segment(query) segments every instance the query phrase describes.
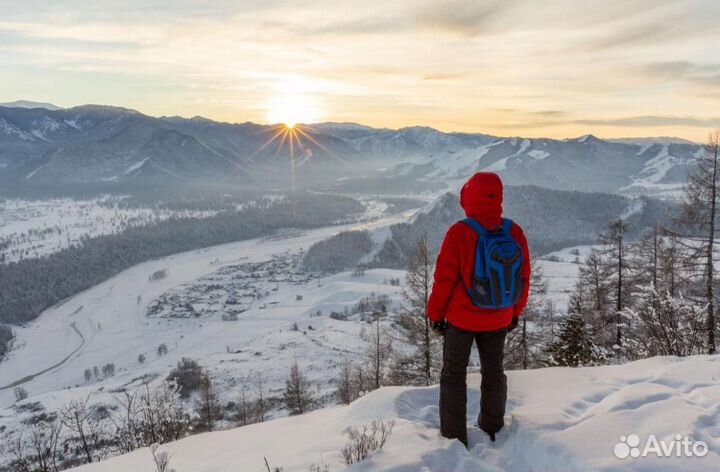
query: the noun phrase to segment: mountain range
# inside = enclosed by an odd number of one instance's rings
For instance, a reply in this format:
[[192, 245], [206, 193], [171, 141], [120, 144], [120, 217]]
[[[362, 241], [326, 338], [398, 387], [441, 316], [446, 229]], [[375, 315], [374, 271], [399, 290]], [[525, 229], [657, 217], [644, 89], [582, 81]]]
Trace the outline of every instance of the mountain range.
[[510, 185], [535, 185], [551, 189], [589, 191], [612, 193], [669, 195], [681, 188], [689, 167], [702, 151], [702, 146], [682, 140], [665, 138], [651, 139], [603, 140], [591, 135], [566, 140], [509, 138], [469, 133], [448, 133], [427, 127], [381, 129], [350, 123], [320, 123], [288, 129], [281, 125], [218, 122], [203, 118], [152, 117], [130, 109], [93, 105], [64, 108], [30, 102], [0, 105], [0, 182], [11, 184], [93, 183], [98, 182], [180, 183], [196, 179], [229, 180], [242, 185], [273, 183], [273, 179], [290, 176], [289, 165], [292, 161], [298, 178], [351, 192], [354, 187], [387, 189], [388, 193], [405, 188], [400, 183], [417, 182], [450, 187], [477, 170], [498, 171]]

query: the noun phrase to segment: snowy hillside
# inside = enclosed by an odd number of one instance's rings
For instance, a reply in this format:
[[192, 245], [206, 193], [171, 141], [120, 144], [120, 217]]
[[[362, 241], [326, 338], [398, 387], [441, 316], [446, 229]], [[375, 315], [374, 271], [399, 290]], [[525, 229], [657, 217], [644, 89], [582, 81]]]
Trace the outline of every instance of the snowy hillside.
[[[556, 368], [508, 373], [509, 393], [507, 424], [493, 444], [477, 430], [471, 432], [469, 451], [458, 442], [440, 438], [438, 431], [438, 387], [422, 388], [389, 387], [373, 392], [345, 407], [335, 407], [303, 415], [216, 433], [204, 434], [161, 446], [160, 450], [170, 453], [170, 465], [179, 472], [266, 471], [264, 457], [274, 467], [281, 467], [284, 472], [319, 470], [340, 471], [347, 469], [340, 452], [347, 441], [344, 431], [351, 426], [361, 426], [377, 419], [396, 422], [386, 446], [350, 470], [357, 471], [409, 471], [460, 472], [475, 470], [522, 472], [593, 471], [715, 471], [720, 460], [720, 363], [719, 357], [698, 356], [689, 358], [653, 358], [624, 365], [588, 368]], [[141, 449], [127, 455], [75, 469], [79, 472], [155, 471], [150, 450]], [[479, 375], [470, 375], [468, 424], [472, 424], [478, 413]], [[661, 457], [651, 451], [641, 456], [652, 434], [660, 447], [668, 447], [670, 457]], [[694, 443], [689, 449], [704, 457], [676, 457], [676, 450], [684, 454], [679, 443], [686, 438]], [[631, 446], [637, 446], [638, 458]]]
[[479, 170], [499, 173], [507, 184], [520, 185], [530, 184], [552, 189], [620, 193], [630, 195], [656, 195], [675, 199], [684, 182], [688, 167], [702, 152], [701, 146], [693, 143], [662, 140], [656, 142], [649, 140], [641, 142], [631, 141], [607, 141], [590, 135], [568, 140], [510, 138], [497, 140], [472, 147], [458, 148], [448, 147], [436, 153], [428, 153], [424, 158], [398, 166], [394, 171], [400, 174], [433, 179], [441, 179], [451, 183], [464, 181], [468, 175]]
[[[183, 357], [242, 363], [253, 361], [245, 369], [250, 370], [277, 363], [277, 356], [261, 353], [267, 348], [280, 349], [284, 341], [278, 338], [264, 344], [279, 330], [287, 330], [296, 322], [305, 327], [314, 324], [322, 329], [299, 342], [293, 338], [285, 341], [295, 348], [284, 351], [292, 359], [296, 352], [305, 354], [323, 341], [314, 338], [332, 337], [331, 331], [340, 326], [348, 336], [357, 338], [360, 326], [327, 319], [329, 313], [354, 304], [372, 292], [398, 293], [398, 288], [382, 283], [401, 274], [397, 271], [375, 271], [352, 281], [349, 273], [321, 279], [306, 276], [303, 280], [283, 279], [264, 273], [260, 276], [259, 266], [243, 267], [249, 263], [266, 263], [280, 259], [279, 275], [292, 273], [293, 254], [317, 241], [344, 229], [371, 228], [403, 220], [404, 214], [358, 225], [331, 227], [305, 232], [295, 232], [192, 251], [140, 264], [47, 310], [36, 321], [15, 329], [16, 339], [0, 370], [0, 406], [10, 406], [13, 398], [12, 386], [22, 385], [34, 396], [70, 387], [93, 389], [97, 383], [83, 381], [83, 370], [108, 363], [117, 364], [117, 376], [112, 381], [121, 385], [143, 375], [165, 374]], [[194, 295], [200, 282], [216, 280], [227, 270], [236, 281], [244, 271], [257, 281], [251, 286], [237, 288], [258, 291], [260, 302], [244, 307], [240, 321], [223, 321], [224, 309], [213, 309], [212, 302], [224, 306], [227, 298], [201, 298], [203, 291]], [[177, 296], [178, 289], [198, 298], [196, 306], [200, 316], [185, 320], [161, 317], [148, 317], [148, 307], [156, 301]], [[168, 346], [170, 352], [160, 359], [150, 355], [162, 342]], [[347, 340], [331, 340], [325, 353], [335, 356], [332, 346], [347, 344]], [[287, 366], [285, 362], [276, 373], [274, 381], [282, 384]], [[166, 277], [151, 282], [148, 277], [158, 271], [166, 271]], [[319, 309], [327, 315], [321, 320], [313, 317]], [[137, 363], [140, 353], [148, 357], [148, 363]], [[224, 356], [229, 349], [234, 355]]]
[[145, 226], [172, 218], [185, 217], [195, 217], [202, 218], [218, 213], [211, 211], [179, 211], [145, 208], [125, 208], [120, 205], [123, 199], [106, 195], [94, 199], [82, 200], [65, 198], [61, 199], [30, 200], [8, 199], [0, 202], [0, 262], [9, 263], [17, 260], [44, 256], [81, 243], [84, 238], [118, 233], [132, 227]]

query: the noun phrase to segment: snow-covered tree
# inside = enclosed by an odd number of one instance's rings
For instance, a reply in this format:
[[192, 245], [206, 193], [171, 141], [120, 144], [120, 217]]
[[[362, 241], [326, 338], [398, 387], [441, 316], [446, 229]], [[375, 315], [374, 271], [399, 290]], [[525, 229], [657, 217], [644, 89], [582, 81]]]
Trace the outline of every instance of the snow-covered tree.
[[611, 343], [612, 337], [608, 331], [611, 325], [612, 311], [609, 293], [611, 289], [609, 282], [610, 275], [607, 262], [601, 252], [593, 249], [579, 268], [579, 274], [573, 292], [570, 297], [570, 305], [576, 313], [582, 314], [587, 323], [591, 325], [595, 337], [594, 341], [602, 345], [607, 345]]
[[106, 452], [104, 448], [106, 442], [103, 437], [103, 430], [100, 424], [101, 419], [94, 412], [88, 398], [81, 400], [74, 400], [64, 406], [60, 413], [62, 425], [68, 429], [73, 435], [71, 439], [78, 444], [78, 448], [82, 456], [85, 463], [91, 463], [102, 459]]
[[253, 408], [248, 391], [247, 378], [242, 378], [241, 380], [240, 393], [236, 405], [236, 417], [240, 426], [244, 426], [253, 423]]
[[393, 363], [393, 377], [404, 384], [431, 385], [436, 382], [439, 376], [441, 344], [439, 339], [432, 334], [429, 320], [427, 316], [427, 305], [432, 285], [433, 271], [433, 257], [427, 236], [423, 235], [418, 241], [409, 259], [405, 288], [403, 294], [405, 305], [399, 319], [400, 332], [403, 340], [413, 348], [413, 352], [409, 355], [397, 355]]
[[659, 355], [685, 356], [702, 353], [706, 349], [705, 340], [704, 310], [702, 306], [694, 303], [680, 296], [674, 297], [667, 292], [660, 294], [655, 290], [651, 290], [650, 297], [643, 301], [637, 309], [628, 309], [626, 313], [631, 328], [630, 341], [633, 351], [637, 357], [647, 357]]
[[41, 421], [31, 427], [28, 434], [20, 434], [17, 440], [7, 446], [7, 451], [14, 457], [6, 470], [19, 472], [56, 472], [61, 469], [62, 451], [61, 443], [62, 423], [55, 418], [46, 422]]
[[336, 382], [337, 386], [336, 391], [336, 396], [339, 403], [348, 404], [352, 402], [355, 398], [353, 391], [352, 372], [352, 368], [349, 363], [345, 363], [340, 372]]
[[547, 361], [548, 365], [578, 367], [592, 365], [596, 363], [600, 360], [599, 351], [593, 340], [592, 332], [592, 328], [585, 320], [580, 312], [581, 306], [576, 306], [573, 310], [561, 323], [557, 340], [548, 346], [547, 351], [549, 357]]
[[552, 314], [553, 306], [546, 298], [547, 286], [542, 268], [539, 264], [533, 264], [533, 271], [531, 277], [531, 287], [527, 306], [519, 321], [518, 327], [507, 335], [504, 362], [506, 369], [527, 369], [542, 366], [546, 354], [544, 347], [551, 342], [551, 338], [553, 318]]
[[198, 426], [201, 431], [213, 431], [220, 414], [220, 406], [214, 384], [209, 374], [205, 373], [202, 378], [199, 388], [199, 397], [196, 404], [196, 413], [198, 416]]
[[256, 422], [263, 422], [265, 421], [268, 408], [267, 402], [265, 396], [265, 381], [261, 373], [259, 372], [255, 374], [255, 387], [256, 395], [255, 408]]
[[373, 317], [372, 328], [361, 332], [361, 336], [366, 344], [366, 357], [368, 365], [368, 373], [372, 383], [371, 386], [374, 389], [380, 388], [383, 384], [386, 373], [387, 364], [390, 358], [392, 351], [392, 346], [390, 338], [384, 330], [381, 324], [381, 320], [387, 313], [380, 311], [376, 311], [371, 316]]
[[688, 246], [692, 251], [692, 260], [695, 264], [695, 268], [701, 275], [703, 279], [706, 316], [705, 325], [708, 353], [713, 354], [717, 352], [716, 341], [715, 284], [716, 279], [714, 261], [714, 255], [718, 230], [717, 220], [720, 195], [720, 130], [716, 130], [711, 134], [705, 147], [704, 152], [696, 161], [696, 165], [692, 167], [688, 177], [681, 214], [678, 219], [684, 237], [693, 242]]
[[299, 415], [311, 410], [314, 404], [314, 399], [311, 392], [311, 383], [301, 370], [297, 362], [294, 362], [291, 367], [289, 375], [286, 381], [286, 388], [283, 397], [284, 403], [290, 415]]
[[614, 305], [612, 312], [612, 316], [614, 323], [614, 344], [618, 346], [622, 346], [622, 318], [621, 314], [623, 310], [627, 305], [629, 291], [626, 285], [627, 270], [628, 270], [626, 258], [626, 235], [628, 226], [623, 219], [618, 219], [611, 222], [606, 229], [600, 236], [600, 242], [604, 244], [606, 248], [604, 252], [607, 265], [605, 272], [610, 274], [610, 278], [605, 280], [610, 284]]

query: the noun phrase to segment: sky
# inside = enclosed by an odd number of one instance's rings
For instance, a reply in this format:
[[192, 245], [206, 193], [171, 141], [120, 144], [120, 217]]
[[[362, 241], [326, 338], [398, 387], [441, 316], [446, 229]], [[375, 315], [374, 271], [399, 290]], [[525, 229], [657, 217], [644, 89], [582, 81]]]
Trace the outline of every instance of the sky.
[[565, 138], [591, 133], [601, 137], [676, 136], [703, 142], [712, 128], [720, 127], [720, 0], [304, 0], [145, 0], [0, 0], [0, 102], [22, 99], [51, 102], [66, 107], [90, 103], [123, 106], [152, 115], [202, 116], [229, 122], [282, 122], [351, 121], [378, 127], [430, 126], [446, 131], [479, 132], [502, 136]]

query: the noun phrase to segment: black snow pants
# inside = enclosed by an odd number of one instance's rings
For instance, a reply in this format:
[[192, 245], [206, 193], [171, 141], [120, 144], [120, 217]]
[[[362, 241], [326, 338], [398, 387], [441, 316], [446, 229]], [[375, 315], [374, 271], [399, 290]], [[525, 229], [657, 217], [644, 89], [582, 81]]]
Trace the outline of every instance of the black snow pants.
[[477, 344], [480, 357], [482, 379], [481, 384], [481, 404], [478, 425], [484, 432], [497, 433], [503, 426], [507, 395], [507, 382], [503, 367], [503, 352], [507, 329], [489, 332], [480, 332], [466, 331], [448, 324], [444, 334], [443, 366], [440, 383], [440, 411], [441, 433], [444, 437], [458, 439], [467, 445], [466, 405], [467, 395], [466, 372], [473, 343]]

